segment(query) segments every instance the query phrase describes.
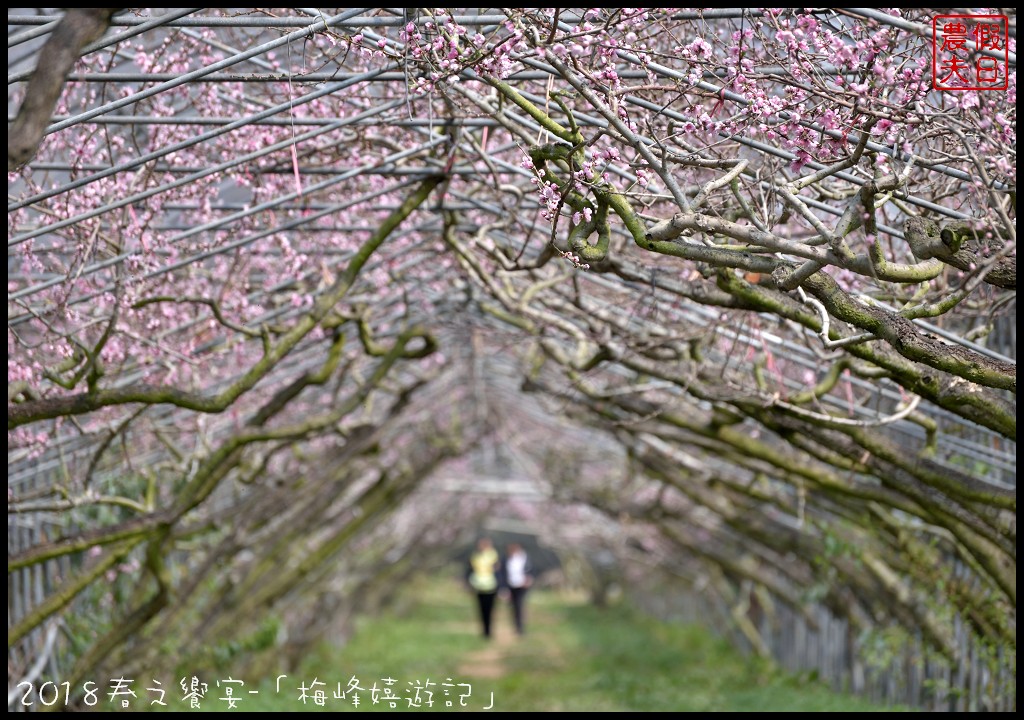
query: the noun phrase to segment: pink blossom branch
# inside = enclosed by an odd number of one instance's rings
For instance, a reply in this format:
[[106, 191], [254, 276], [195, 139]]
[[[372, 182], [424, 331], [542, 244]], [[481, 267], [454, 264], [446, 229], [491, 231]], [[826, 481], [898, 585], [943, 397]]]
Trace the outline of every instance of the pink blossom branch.
[[421, 205], [443, 178], [437, 175], [424, 181], [382, 224], [356, 254], [330, 288], [318, 298], [312, 310], [301, 318], [231, 386], [216, 395], [188, 392], [172, 386], [161, 386], [139, 383], [119, 388], [101, 389], [69, 396], [43, 398], [9, 406], [8, 415], [9, 429], [41, 420], [89, 413], [104, 407], [132, 403], [169, 404], [203, 413], [220, 413], [264, 377], [314, 329], [349, 291], [368, 259], [412, 211]]

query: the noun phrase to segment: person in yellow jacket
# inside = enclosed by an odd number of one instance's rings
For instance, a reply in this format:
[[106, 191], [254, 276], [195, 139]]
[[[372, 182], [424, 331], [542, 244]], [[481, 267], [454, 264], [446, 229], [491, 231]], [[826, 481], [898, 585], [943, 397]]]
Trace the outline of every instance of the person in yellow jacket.
[[470, 558], [467, 579], [469, 586], [476, 592], [478, 600], [483, 633], [483, 637], [490, 638], [494, 603], [500, 584], [499, 572], [500, 568], [500, 558], [490, 538], [484, 537], [479, 540], [475, 551]]

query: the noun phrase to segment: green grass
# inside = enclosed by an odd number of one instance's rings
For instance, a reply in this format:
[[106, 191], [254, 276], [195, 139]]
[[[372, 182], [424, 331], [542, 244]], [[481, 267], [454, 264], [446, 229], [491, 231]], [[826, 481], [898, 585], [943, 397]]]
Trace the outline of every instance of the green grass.
[[[411, 589], [418, 602], [400, 616], [390, 615], [363, 620], [351, 641], [341, 650], [326, 642], [308, 658], [301, 673], [283, 680], [280, 693], [271, 678], [258, 685], [260, 695], [243, 698], [238, 708], [258, 711], [353, 710], [350, 694], [344, 701], [331, 697], [340, 681], [343, 690], [354, 676], [364, 689], [359, 709], [389, 710], [387, 702], [370, 705], [370, 686], [392, 677], [398, 711], [480, 710], [492, 702], [495, 711], [873, 711], [889, 709], [830, 691], [820, 683], [788, 677], [762, 662], [748, 660], [703, 628], [658, 622], [621, 606], [602, 610], [556, 593], [535, 591], [528, 598], [527, 636], [513, 636], [507, 603], [496, 607], [496, 636], [491, 642], [477, 636], [475, 599], [451, 580], [423, 580]], [[299, 701], [298, 685], [309, 685], [314, 677], [326, 684], [327, 699], [323, 707]], [[409, 708], [415, 683], [424, 684], [432, 681], [434, 707]], [[202, 710], [225, 709], [225, 702], [206, 699]], [[220, 697], [211, 686], [208, 698]], [[460, 699], [469, 686], [472, 695]]]
[[765, 663], [746, 659], [725, 642], [699, 627], [658, 622], [624, 607], [602, 609], [539, 595], [532, 599], [535, 621], [533, 635], [513, 649], [506, 662], [510, 672], [493, 682], [496, 708], [512, 710], [577, 711], [876, 711], [886, 709], [858, 699], [835, 693], [818, 683], [800, 681], [773, 670]]

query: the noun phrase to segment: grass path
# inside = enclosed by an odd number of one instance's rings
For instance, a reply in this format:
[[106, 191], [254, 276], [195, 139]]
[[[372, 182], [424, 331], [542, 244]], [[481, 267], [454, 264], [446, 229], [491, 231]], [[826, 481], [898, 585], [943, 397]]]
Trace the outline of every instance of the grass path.
[[[622, 607], [599, 610], [576, 598], [552, 592], [534, 591], [527, 596], [526, 636], [515, 635], [509, 605], [499, 600], [495, 610], [494, 638], [480, 638], [475, 598], [452, 579], [432, 579], [409, 587], [403, 611], [363, 620], [349, 642], [340, 648], [328, 638], [306, 661], [301, 672], [283, 680], [279, 691], [269, 679], [246, 686], [259, 686], [259, 695], [246, 699], [245, 709], [259, 711], [353, 711], [352, 692], [343, 699], [332, 697], [355, 677], [361, 687], [359, 709], [412, 712], [474, 710], [524, 711], [874, 711], [886, 709], [867, 702], [831, 692], [819, 683], [787, 677], [763, 663], [751, 662], [701, 628], [658, 622]], [[298, 686], [314, 687], [314, 679], [327, 695], [320, 703], [299, 701]], [[388, 687], [396, 699], [388, 703], [382, 688]], [[426, 707], [427, 689], [432, 693], [433, 707]], [[203, 709], [220, 709], [216, 703], [206, 703]]]
[[479, 637], [474, 598], [450, 581], [426, 583], [417, 593], [421, 602], [402, 617], [368, 620], [346, 648], [337, 653], [334, 664], [361, 677], [384, 671], [400, 679], [446, 678], [473, 687], [465, 709], [483, 709], [493, 693], [493, 709], [512, 711], [622, 711], [685, 710], [872, 711], [884, 708], [832, 692], [817, 683], [788, 678], [762, 663], [748, 661], [726, 644], [700, 628], [661, 623], [622, 608], [596, 609], [581, 599], [539, 590], [527, 596], [526, 636], [515, 636], [509, 604], [497, 602], [493, 639]]
[[[562, 664], [562, 649], [556, 641], [556, 635], [552, 631], [559, 619], [552, 613], [548, 602], [532, 603], [528, 609], [527, 623], [533, 628], [529, 636], [523, 638], [515, 634], [510, 605], [499, 599], [495, 612], [494, 637], [483, 648], [469, 653], [458, 667], [458, 675], [485, 680], [499, 680], [511, 674], [510, 663], [514, 665], [525, 658], [545, 665], [558, 666]], [[464, 632], [475, 633], [479, 631], [478, 626], [470, 621], [460, 627]]]

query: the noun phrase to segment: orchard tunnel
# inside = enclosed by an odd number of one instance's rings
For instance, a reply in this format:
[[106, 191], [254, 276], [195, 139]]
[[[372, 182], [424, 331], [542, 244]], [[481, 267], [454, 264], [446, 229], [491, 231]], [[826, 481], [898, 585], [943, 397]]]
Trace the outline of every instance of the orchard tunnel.
[[[292, 662], [357, 614], [376, 610], [410, 577], [449, 568], [482, 532], [520, 541], [603, 604], [612, 592], [657, 614], [702, 619], [747, 651], [888, 701], [941, 709], [1015, 708], [1015, 127], [1008, 93], [934, 90], [927, 75], [932, 21], [923, 11], [569, 10], [450, 11], [425, 9], [76, 11], [67, 18], [9, 10], [9, 707], [18, 684], [153, 672], [170, 658], [211, 663], [210, 647], [233, 647], [232, 662], [269, 671], [276, 653]], [[873, 684], [863, 673], [868, 639], [895, 627], [905, 639]]]

